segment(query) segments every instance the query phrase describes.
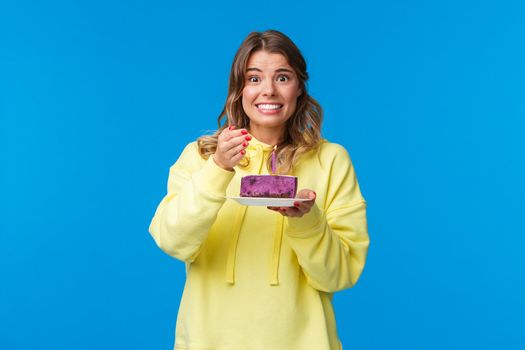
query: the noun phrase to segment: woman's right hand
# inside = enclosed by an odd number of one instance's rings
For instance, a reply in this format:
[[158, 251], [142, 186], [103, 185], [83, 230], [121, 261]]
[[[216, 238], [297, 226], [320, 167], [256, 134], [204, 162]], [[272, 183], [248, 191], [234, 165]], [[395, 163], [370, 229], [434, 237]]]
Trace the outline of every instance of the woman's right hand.
[[233, 171], [233, 169], [241, 160], [246, 152], [245, 149], [248, 145], [251, 138], [246, 129], [237, 129], [232, 125], [225, 129], [219, 134], [218, 139], [216, 152], [212, 156], [213, 159], [218, 166], [226, 170]]

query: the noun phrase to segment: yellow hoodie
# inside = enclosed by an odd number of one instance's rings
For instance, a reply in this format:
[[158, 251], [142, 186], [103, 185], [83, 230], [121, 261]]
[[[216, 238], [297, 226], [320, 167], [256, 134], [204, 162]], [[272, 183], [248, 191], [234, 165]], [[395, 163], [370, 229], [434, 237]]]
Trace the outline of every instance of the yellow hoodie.
[[168, 192], [159, 205], [148, 229], [158, 246], [166, 253], [186, 263], [187, 276], [176, 325], [175, 349], [210, 350], [329, 350], [342, 349], [337, 333], [331, 293], [354, 286], [363, 269], [369, 244], [366, 216], [366, 203], [361, 194], [352, 163], [345, 149], [341, 145], [323, 142], [318, 151], [305, 154], [294, 168], [294, 175], [298, 177], [298, 189], [307, 188], [316, 191], [317, 197], [312, 210], [301, 218], [286, 217], [265, 207], [243, 206], [224, 196], [239, 196], [241, 177], [251, 174], [267, 174], [266, 161], [273, 147], [253, 138], [245, 155], [251, 159], [248, 168], [236, 167], [233, 173], [217, 166], [211, 156], [207, 161], [200, 157], [196, 142], [190, 143], [170, 170], [168, 181]]

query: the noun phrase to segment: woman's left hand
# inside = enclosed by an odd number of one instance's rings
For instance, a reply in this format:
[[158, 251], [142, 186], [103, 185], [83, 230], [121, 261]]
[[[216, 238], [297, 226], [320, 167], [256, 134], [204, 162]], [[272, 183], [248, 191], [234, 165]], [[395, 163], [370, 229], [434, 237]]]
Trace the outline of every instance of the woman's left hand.
[[294, 207], [267, 207], [268, 209], [276, 211], [280, 213], [284, 216], [295, 217], [301, 217], [309, 212], [314, 204], [315, 204], [316, 194], [315, 192], [309, 189], [304, 189], [299, 191], [296, 198], [300, 198], [311, 199], [307, 201], [300, 201], [294, 202]]

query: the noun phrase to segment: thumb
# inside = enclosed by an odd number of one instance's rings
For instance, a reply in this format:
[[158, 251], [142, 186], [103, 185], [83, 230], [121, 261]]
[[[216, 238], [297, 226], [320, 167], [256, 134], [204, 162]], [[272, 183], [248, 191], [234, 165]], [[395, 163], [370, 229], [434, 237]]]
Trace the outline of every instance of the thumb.
[[315, 199], [316, 198], [316, 194], [313, 190], [307, 189], [303, 189], [299, 191], [297, 195], [297, 198], [311, 199]]

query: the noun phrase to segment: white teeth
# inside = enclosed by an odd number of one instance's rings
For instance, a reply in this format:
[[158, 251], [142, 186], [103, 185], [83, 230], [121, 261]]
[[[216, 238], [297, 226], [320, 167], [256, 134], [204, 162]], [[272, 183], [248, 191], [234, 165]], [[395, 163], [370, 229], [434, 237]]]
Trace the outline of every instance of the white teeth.
[[264, 109], [273, 110], [278, 109], [282, 107], [282, 105], [274, 104], [260, 104], [256, 106], [259, 107], [257, 108]]

